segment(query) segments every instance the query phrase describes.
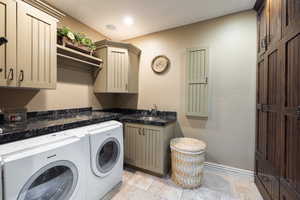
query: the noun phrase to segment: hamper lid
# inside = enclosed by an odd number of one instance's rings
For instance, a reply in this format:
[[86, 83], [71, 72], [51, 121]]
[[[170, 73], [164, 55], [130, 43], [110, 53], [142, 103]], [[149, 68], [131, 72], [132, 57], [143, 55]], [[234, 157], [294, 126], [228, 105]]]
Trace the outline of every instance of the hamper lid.
[[206, 144], [202, 141], [197, 139], [189, 138], [176, 138], [171, 140], [171, 149], [181, 152], [188, 153], [193, 153], [191, 154], [197, 153], [201, 153], [206, 150]]

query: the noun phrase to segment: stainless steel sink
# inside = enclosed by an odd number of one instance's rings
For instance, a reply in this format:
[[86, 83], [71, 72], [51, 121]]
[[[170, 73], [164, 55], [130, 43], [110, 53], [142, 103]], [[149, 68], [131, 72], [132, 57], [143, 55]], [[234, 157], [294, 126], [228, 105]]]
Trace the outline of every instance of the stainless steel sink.
[[146, 116], [138, 118], [141, 120], [148, 121], [155, 121], [162, 120], [158, 117]]

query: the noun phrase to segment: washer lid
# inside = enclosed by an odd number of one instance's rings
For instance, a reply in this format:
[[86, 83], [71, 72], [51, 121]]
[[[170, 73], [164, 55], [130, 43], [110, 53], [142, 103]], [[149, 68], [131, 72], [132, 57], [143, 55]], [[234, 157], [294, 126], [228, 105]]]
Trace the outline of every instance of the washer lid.
[[52, 134], [30, 138], [14, 142], [6, 144], [0, 145], [0, 156], [3, 155], [10, 154], [15, 152], [22, 151], [28, 149], [37, 147], [42, 146], [60, 141], [73, 137], [75, 136], [73, 136], [64, 134], [64, 132], [58, 132]]
[[196, 154], [203, 153], [206, 149], [207, 146], [206, 145], [203, 141], [191, 138], [176, 138], [171, 140], [171, 149], [184, 153]]

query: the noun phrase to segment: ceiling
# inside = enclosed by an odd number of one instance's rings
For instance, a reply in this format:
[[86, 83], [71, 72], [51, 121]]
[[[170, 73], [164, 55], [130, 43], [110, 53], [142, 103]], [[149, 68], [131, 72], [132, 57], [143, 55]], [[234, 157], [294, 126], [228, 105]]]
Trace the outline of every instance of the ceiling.
[[[87, 0], [47, 0], [45, 1], [61, 10], [105, 35], [110, 38], [116, 40], [123, 40], [151, 33], [192, 23], [232, 13], [250, 9], [254, 7], [255, 0]], [[124, 24], [124, 18], [131, 17], [134, 22], [132, 25]], [[115, 31], [106, 27], [115, 27]]]

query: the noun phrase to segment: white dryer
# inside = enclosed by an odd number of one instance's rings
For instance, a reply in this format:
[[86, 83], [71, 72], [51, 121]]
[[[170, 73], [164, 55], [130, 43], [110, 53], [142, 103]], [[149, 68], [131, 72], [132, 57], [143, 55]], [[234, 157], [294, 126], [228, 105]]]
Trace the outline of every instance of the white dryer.
[[85, 199], [85, 185], [86, 181], [85, 166], [82, 141], [79, 138], [62, 133], [53, 134], [25, 140], [3, 145], [0, 146], [0, 156], [2, 157], [3, 193], [4, 200], [81, 200]]
[[115, 188], [122, 183], [123, 167], [124, 156], [123, 141], [123, 128], [122, 124], [116, 121], [110, 121], [87, 127], [88, 135], [90, 143], [90, 171], [87, 171], [87, 182], [88, 180], [87, 189], [87, 200], [98, 200], [103, 198]]

